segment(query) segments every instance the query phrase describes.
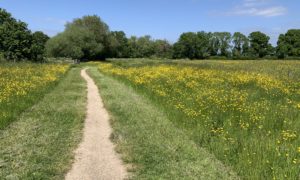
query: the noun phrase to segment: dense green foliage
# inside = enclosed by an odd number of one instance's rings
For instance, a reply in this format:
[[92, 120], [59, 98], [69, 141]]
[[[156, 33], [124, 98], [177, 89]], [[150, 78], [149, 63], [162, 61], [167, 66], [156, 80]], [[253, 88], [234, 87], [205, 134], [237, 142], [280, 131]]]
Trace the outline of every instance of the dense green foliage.
[[71, 23], [67, 24], [64, 32], [59, 34], [48, 41], [46, 45], [47, 49], [47, 55], [55, 57], [69, 57], [75, 59], [95, 59], [99, 58], [104, 57], [105, 51], [109, 43], [108, 38], [109, 29], [107, 25], [97, 16], [85, 16], [80, 19], [76, 19]]
[[257, 57], [261, 58], [267, 56], [265, 55], [269, 55], [272, 53], [271, 49], [272, 49], [271, 45], [269, 43], [270, 37], [265, 34], [261, 32], [257, 31], [258, 32], [252, 32], [249, 36], [250, 44], [250, 48], [251, 54]]
[[208, 34], [204, 32], [192, 33], [194, 32], [190, 32], [188, 33], [184, 33], [180, 36], [179, 40], [174, 46], [174, 58], [182, 58], [199, 59], [203, 59], [209, 56], [208, 51], [208, 45], [209, 43]]
[[298, 29], [291, 29], [293, 30], [289, 30], [286, 34], [281, 34], [279, 37], [277, 45], [277, 54], [279, 58], [284, 58], [288, 56], [294, 57], [293, 56], [299, 57], [300, 55], [300, 30]]
[[265, 58], [272, 59], [280, 58], [279, 59], [287, 58], [300, 59], [300, 45], [299, 30], [289, 30], [287, 34], [279, 36], [278, 45], [276, 48], [269, 43], [270, 37], [259, 31], [250, 33], [249, 37], [239, 32], [235, 32], [233, 35], [228, 32], [203, 32], [205, 31], [197, 32], [189, 32], [181, 34], [178, 41], [172, 45], [167, 40], [154, 40], [149, 36], [138, 37], [134, 36], [127, 38], [125, 33], [122, 31], [111, 33], [114, 38], [113, 38], [116, 45], [112, 47], [108, 57], [117, 58], [170, 58], [179, 59], [183, 58], [196, 59], [261, 59]]
[[30, 30], [27, 28], [27, 24], [21, 21], [19, 21], [12, 17], [10, 13], [5, 10], [0, 8], [0, 53], [5, 59], [10, 60], [17, 61], [25, 59], [29, 60], [38, 61], [42, 61], [44, 58], [45, 47], [44, 46], [45, 42], [48, 40], [48, 36], [41, 32], [36, 32], [32, 34]]

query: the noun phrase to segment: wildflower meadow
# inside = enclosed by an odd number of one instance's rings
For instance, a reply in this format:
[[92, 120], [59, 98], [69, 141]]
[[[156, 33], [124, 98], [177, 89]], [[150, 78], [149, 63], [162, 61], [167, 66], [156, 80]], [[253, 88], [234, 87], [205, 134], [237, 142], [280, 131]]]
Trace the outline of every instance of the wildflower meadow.
[[293, 179], [299, 178], [300, 164], [300, 140], [299, 135], [300, 121], [300, 84], [299, 77], [300, 62], [291, 62], [276, 61], [267, 63], [256, 61], [242, 62], [236, 63], [236, 61], [201, 62], [186, 63], [177, 61], [170, 63], [144, 63], [131, 64], [119, 62], [108, 63], [99, 65], [100, 72], [114, 77], [127, 84], [148, 97], [165, 111], [176, 126], [182, 128], [199, 147], [204, 147], [224, 163], [231, 167], [242, 177], [249, 179], [256, 179], [265, 178], [282, 179], [286, 178]]

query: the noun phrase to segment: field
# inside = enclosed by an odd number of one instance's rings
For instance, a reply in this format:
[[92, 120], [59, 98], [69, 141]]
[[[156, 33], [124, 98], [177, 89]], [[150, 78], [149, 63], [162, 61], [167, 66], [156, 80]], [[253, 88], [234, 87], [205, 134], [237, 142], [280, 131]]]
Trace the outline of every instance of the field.
[[0, 65], [0, 125], [0, 129], [5, 127], [17, 116], [23, 111], [27, 108], [31, 106], [47, 92], [60, 78], [61, 76], [65, 74], [69, 67], [69, 65], [64, 65], [56, 64], [58, 65], [40, 64], [27, 64], [4, 64]]
[[247, 179], [295, 179], [299, 178], [300, 162], [300, 140], [299, 135], [300, 121], [300, 62], [294, 61], [199, 61], [192, 62], [180, 61], [125, 61], [115, 60], [110, 63], [100, 64], [99, 69], [101, 73], [112, 77], [134, 88], [138, 93], [146, 96], [150, 102], [161, 108], [176, 127], [183, 130], [186, 135], [198, 146], [204, 148], [210, 152], [219, 160], [227, 166], [231, 167], [240, 177]]
[[222, 61], [212, 60], [192, 61], [180, 60], [112, 59], [105, 62], [92, 62], [79, 65], [56, 64], [7, 63], [0, 66], [0, 179], [63, 179], [72, 166], [74, 151], [81, 141], [87, 101], [86, 82], [80, 76], [81, 70], [85, 68], [98, 87], [105, 107], [109, 113], [113, 133], [109, 136], [116, 145], [116, 149], [131, 174], [130, 179], [194, 179], [199, 176], [208, 179], [299, 179], [300, 165], [300, 61]]
[[[33, 85], [37, 85], [37, 89], [25, 89], [27, 94], [16, 100], [16, 96], [10, 96], [11, 102], [17, 103], [10, 106], [13, 108], [18, 108], [8, 126], [4, 127], [0, 130], [0, 179], [63, 179], [72, 164], [73, 152], [81, 140], [83, 124], [83, 120], [85, 116], [86, 90], [85, 82], [80, 76], [80, 68], [73, 67], [68, 70], [68, 66], [59, 64], [55, 65], [47, 64], [40, 65], [36, 64], [10, 64], [10, 74], [16, 71], [15, 75], [23, 73], [23, 77], [10, 75], [13, 82], [20, 82], [25, 76]], [[8, 112], [1, 106], [0, 112]], [[35, 79], [41, 79], [45, 82], [36, 82]], [[63, 75], [61, 78], [55, 75]], [[19, 107], [19, 103], [24, 105]], [[48, 79], [45, 75], [49, 75]], [[31, 71], [26, 71], [26, 68]], [[27, 77], [25, 72], [28, 72]], [[29, 97], [33, 99], [28, 100]]]

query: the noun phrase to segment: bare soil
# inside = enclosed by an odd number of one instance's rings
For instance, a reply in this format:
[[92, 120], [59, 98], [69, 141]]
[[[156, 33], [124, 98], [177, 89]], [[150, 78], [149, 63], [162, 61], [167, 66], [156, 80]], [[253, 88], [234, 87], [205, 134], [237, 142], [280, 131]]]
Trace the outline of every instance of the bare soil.
[[75, 152], [75, 160], [72, 166], [72, 168], [67, 174], [65, 179], [68, 180], [115, 180], [124, 179], [127, 177], [127, 173], [126, 169], [117, 153], [114, 150], [114, 146], [109, 138], [112, 132], [112, 129], [109, 122], [109, 116], [106, 110], [103, 106], [103, 103], [97, 87], [94, 82], [89, 76], [86, 72], [86, 68], [81, 71], [81, 75], [87, 82], [88, 99], [87, 108], [87, 116], [85, 122], [83, 133], [83, 139], [78, 148]]

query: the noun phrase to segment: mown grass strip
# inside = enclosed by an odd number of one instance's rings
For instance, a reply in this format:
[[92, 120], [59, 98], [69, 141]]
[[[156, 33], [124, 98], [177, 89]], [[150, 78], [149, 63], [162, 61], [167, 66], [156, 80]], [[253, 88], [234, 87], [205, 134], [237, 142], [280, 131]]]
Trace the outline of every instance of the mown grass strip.
[[73, 155], [73, 151], [81, 139], [83, 124], [85, 113], [86, 93], [85, 89], [86, 87], [85, 82], [80, 76], [80, 68], [72, 68], [53, 91], [48, 94], [38, 103], [30, 109], [22, 114], [18, 121], [16, 121], [6, 128], [0, 131], [0, 179], [63, 179], [65, 174], [71, 166]]
[[173, 123], [168, 118], [159, 108], [155, 106], [146, 98], [137, 94], [133, 89], [118, 81], [110, 77], [100, 74], [96, 67], [91, 67], [89, 73], [94, 79], [99, 88], [106, 107], [111, 115], [111, 120], [114, 131], [112, 138], [117, 144], [117, 149], [122, 155], [124, 161], [132, 166], [133, 175], [132, 179], [238, 179], [234, 173], [228, 168], [218, 161], [210, 154], [203, 149], [198, 147], [195, 143], [188, 138], [183, 131], [175, 127]]

